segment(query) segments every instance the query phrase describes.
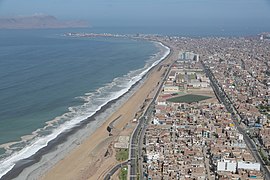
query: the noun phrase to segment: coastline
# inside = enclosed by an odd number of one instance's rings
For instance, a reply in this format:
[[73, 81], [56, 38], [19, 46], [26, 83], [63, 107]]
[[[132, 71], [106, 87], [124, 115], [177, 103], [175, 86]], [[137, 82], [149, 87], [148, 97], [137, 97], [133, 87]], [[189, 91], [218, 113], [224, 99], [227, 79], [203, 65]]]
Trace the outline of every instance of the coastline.
[[[159, 68], [174, 59], [171, 55], [169, 58], [165, 58], [159, 65], [154, 67], [147, 75], [147, 77], [143, 83], [127, 101], [113, 113], [111, 115], [106, 122], [79, 146], [75, 149], [62, 160], [58, 163], [44, 175], [40, 178], [47, 180], [54, 178], [59, 179], [102, 179], [106, 174], [114, 165], [118, 163], [115, 158], [115, 154], [113, 152], [109, 157], [105, 157], [106, 152], [109, 150], [115, 140], [126, 131], [132, 130], [128, 132], [129, 136], [137, 124], [131, 122], [138, 111], [140, 111], [142, 105], [148, 97], [153, 97], [156, 91], [157, 85], [160, 81], [166, 68], [165, 66], [161, 69]], [[119, 131], [114, 133], [110, 138], [106, 132], [106, 127], [116, 118], [120, 116], [118, 115], [123, 115], [114, 126]], [[131, 124], [132, 124], [132, 128], [130, 130], [125, 128]]]
[[[2, 177], [1, 179], [8, 179], [15, 178], [19, 179], [22, 177], [26, 177], [31, 179], [34, 177], [38, 177], [54, 165], [58, 161], [62, 159], [74, 149], [78, 147], [87, 138], [89, 139], [92, 135], [96, 131], [109, 121], [108, 120], [104, 121], [103, 119], [110, 119], [109, 116], [117, 109], [122, 108], [119, 106], [123, 106], [136, 91], [141, 88], [142, 85], [149, 75], [156, 67], [160, 63], [164, 61], [168, 57], [164, 57], [163, 59], [158, 62], [152, 67], [148, 71], [141, 79], [131, 86], [131, 88], [125, 93], [116, 99], [109, 102], [105, 105], [92, 116], [81, 122], [73, 128], [69, 129], [69, 130], [62, 133], [53, 140], [49, 142], [47, 146], [41, 149], [36, 153], [28, 158], [20, 161], [14, 166], [12, 170]], [[99, 123], [91, 127], [93, 121]], [[49, 163], [46, 159], [50, 159]], [[53, 160], [54, 162], [50, 161]], [[57, 157], [57, 159], [54, 158]]]

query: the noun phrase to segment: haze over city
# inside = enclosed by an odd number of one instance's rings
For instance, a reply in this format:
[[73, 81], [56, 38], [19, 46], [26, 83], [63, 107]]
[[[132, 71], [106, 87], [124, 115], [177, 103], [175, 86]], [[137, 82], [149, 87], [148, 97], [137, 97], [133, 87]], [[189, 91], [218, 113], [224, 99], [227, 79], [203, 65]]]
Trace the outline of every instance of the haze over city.
[[62, 19], [77, 19], [86, 20], [90, 22], [92, 26], [162, 26], [166, 25], [171, 26], [221, 26], [237, 26], [250, 27], [255, 25], [261, 27], [269, 26], [270, 16], [270, 0], [182, 0], [139, 0], [135, 1], [131, 0], [117, 0], [113, 1], [107, 0], [72, 0], [68, 1], [62, 0], [48, 0], [44, 1], [38, 0], [1, 0], [0, 5], [0, 16], [11, 16], [41, 14], [52, 15]]

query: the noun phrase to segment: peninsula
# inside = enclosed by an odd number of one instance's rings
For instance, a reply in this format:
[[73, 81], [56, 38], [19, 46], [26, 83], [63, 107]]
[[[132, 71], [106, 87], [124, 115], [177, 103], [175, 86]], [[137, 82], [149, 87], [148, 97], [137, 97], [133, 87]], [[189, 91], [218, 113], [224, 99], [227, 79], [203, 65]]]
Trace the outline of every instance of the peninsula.
[[53, 16], [47, 15], [33, 15], [31, 16], [26, 16], [6, 17], [0, 17], [0, 29], [36, 29], [55, 28], [78, 28], [89, 27], [88, 23], [84, 21], [64, 21], [60, 20]]

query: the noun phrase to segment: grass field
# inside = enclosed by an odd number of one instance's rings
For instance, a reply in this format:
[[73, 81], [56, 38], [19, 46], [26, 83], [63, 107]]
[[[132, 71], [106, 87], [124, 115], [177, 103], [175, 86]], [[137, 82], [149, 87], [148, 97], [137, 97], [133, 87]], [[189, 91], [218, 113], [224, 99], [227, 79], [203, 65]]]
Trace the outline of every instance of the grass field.
[[119, 179], [122, 180], [127, 180], [127, 173], [128, 167], [127, 166], [123, 166], [125, 167], [121, 168], [119, 175]]
[[208, 96], [196, 95], [192, 94], [188, 94], [186, 95], [177, 97], [169, 99], [167, 99], [167, 101], [172, 102], [185, 103], [189, 103], [201, 101], [204, 100], [212, 98]]
[[184, 80], [184, 75], [183, 74], [179, 74], [179, 79], [180, 81]]
[[128, 149], [119, 149], [118, 151], [117, 149], [116, 156], [117, 161], [123, 161], [128, 159], [128, 153], [129, 155]]
[[192, 80], [192, 79], [196, 79], [196, 75], [195, 74], [192, 74], [188, 75], [188, 78]]

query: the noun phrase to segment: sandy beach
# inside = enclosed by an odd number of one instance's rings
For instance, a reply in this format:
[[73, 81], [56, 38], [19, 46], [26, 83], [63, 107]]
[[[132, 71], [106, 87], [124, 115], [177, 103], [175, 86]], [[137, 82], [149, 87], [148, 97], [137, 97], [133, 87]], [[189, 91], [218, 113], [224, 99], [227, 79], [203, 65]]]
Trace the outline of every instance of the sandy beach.
[[[80, 168], [70, 179], [77, 178], [87, 179], [89, 177], [102, 178], [114, 165], [120, 163], [116, 161], [115, 154], [116, 149], [112, 148], [116, 141], [121, 136], [130, 136], [132, 132], [137, 124], [133, 122], [134, 118], [138, 118], [146, 108], [148, 103], [151, 101], [151, 97], [155, 95], [155, 89], [157, 89], [158, 82], [165, 73], [172, 58], [167, 58], [163, 53], [163, 57], [158, 60], [163, 60], [158, 65], [154, 65], [152, 69], [144, 75], [144, 77], [131, 87], [128, 92], [116, 99], [109, 102], [105, 105], [92, 116], [89, 117], [69, 130], [62, 133], [53, 140], [49, 142], [47, 146], [43, 148], [32, 156], [17, 163], [15, 167], [4, 176], [3, 179], [35, 179], [46, 178], [48, 173], [58, 168], [62, 161], [69, 163], [70, 157], [75, 151], [80, 153], [80, 149], [86, 149], [89, 153], [86, 165], [81, 165], [78, 169]], [[106, 127], [113, 122], [114, 127], [112, 132], [113, 136], [110, 137]], [[67, 165], [62, 165], [66, 168], [60, 168], [63, 175], [67, 173], [62, 171], [69, 166]], [[57, 172], [47, 179], [54, 179], [56, 174], [60, 174]], [[67, 178], [60, 175], [58, 179], [65, 179]], [[158, 39], [147, 39], [151, 41], [158, 41]], [[90, 144], [91, 148], [85, 146], [85, 144]], [[167, 46], [172, 47], [165, 42], [162, 42]], [[166, 56], [169, 53], [167, 49]], [[92, 142], [88, 143], [90, 138]], [[103, 172], [95, 172], [101, 170]], [[81, 159], [86, 159], [86, 156]], [[75, 164], [76, 168], [79, 166]], [[71, 169], [74, 167], [72, 164]], [[68, 168], [67, 171], [71, 172]], [[131, 99], [131, 103], [128, 103]]]
[[[114, 112], [109, 117], [95, 132], [85, 139], [83, 141], [67, 154], [47, 172], [40, 177], [38, 177], [44, 180], [59, 179], [103, 179], [104, 175], [118, 162], [115, 157], [115, 150], [112, 145], [119, 135], [130, 135], [137, 124], [131, 121], [143, 111], [143, 107], [146, 107], [148, 102], [147, 100], [154, 96], [158, 87], [159, 82], [167, 69], [166, 65], [172, 62], [177, 56], [177, 51], [172, 47], [170, 47], [172, 51], [170, 56], [169, 56], [158, 65], [151, 70], [146, 77], [143, 84], [136, 91], [127, 101]], [[109, 136], [107, 129], [108, 125], [113, 121], [114, 121], [113, 125], [112, 136]]]

